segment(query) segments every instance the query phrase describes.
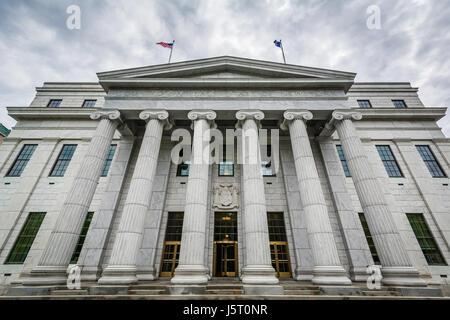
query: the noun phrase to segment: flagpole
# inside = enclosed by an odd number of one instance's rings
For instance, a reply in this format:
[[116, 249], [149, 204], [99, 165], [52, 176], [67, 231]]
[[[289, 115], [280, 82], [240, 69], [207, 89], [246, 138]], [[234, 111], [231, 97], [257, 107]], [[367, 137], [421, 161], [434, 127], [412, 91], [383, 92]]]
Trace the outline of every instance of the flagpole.
[[280, 41], [280, 45], [282, 52], [284, 63], [285, 65], [286, 63], [286, 62], [283, 46], [281, 38]]
[[169, 63], [168, 61], [169, 65], [171, 62], [171, 60], [173, 48], [175, 44], [175, 40], [173, 40], [173, 44], [171, 48], [169, 59]]

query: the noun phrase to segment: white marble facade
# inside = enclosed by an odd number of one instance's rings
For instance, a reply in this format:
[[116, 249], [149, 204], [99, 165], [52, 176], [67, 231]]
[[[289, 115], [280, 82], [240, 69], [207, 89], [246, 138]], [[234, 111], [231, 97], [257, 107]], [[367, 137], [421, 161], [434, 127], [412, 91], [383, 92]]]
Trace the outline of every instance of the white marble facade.
[[[292, 278], [322, 285], [346, 285], [367, 279], [366, 267], [374, 264], [358, 215], [364, 211], [382, 266], [384, 284], [420, 286], [447, 282], [450, 272], [449, 265], [429, 265], [405, 214], [422, 214], [445, 262], [450, 264], [450, 139], [445, 138], [435, 122], [445, 115], [445, 108], [425, 107], [410, 83], [354, 83], [355, 73], [320, 69], [232, 57], [214, 58], [100, 73], [98, 83], [46, 83], [38, 89], [35, 98], [28, 107], [8, 107], [9, 114], [19, 122], [0, 147], [0, 284], [20, 283], [27, 285], [64, 284], [67, 278], [66, 271], [87, 211], [95, 212], [77, 264], [82, 268], [82, 280], [103, 284], [128, 284], [159, 278], [164, 240], [169, 212], [185, 212], [179, 264], [172, 279], [173, 284], [203, 284], [211, 280], [213, 264], [214, 212], [236, 212], [238, 236], [238, 275], [244, 284], [275, 286], [279, 283], [271, 263], [266, 212], [283, 212], [288, 244]], [[260, 140], [251, 133], [259, 128], [280, 129], [279, 170], [275, 176], [263, 177], [259, 174], [260, 160], [253, 164], [234, 164], [234, 176], [218, 176], [218, 164], [205, 164], [198, 160], [206, 143], [202, 138], [209, 129], [236, 128], [249, 138], [241, 146], [259, 154]], [[31, 212], [46, 212], [45, 217], [24, 262], [20, 264], [6, 263], [27, 218]], [[179, 127], [192, 131], [192, 161], [189, 176], [177, 176], [177, 165], [171, 161], [172, 146], [171, 133]], [[389, 178], [376, 149], [376, 145], [389, 145], [404, 177]], [[25, 144], [37, 144], [36, 149], [20, 177], [9, 177], [7, 173]], [[49, 176], [62, 147], [73, 143], [77, 148], [63, 177]], [[446, 176], [433, 179], [415, 145], [428, 145]], [[110, 144], [116, 144], [117, 148], [107, 177], [100, 175]], [[342, 145], [351, 175], [346, 178], [335, 145]], [[391, 100], [404, 100], [407, 109], [395, 109]], [[356, 100], [370, 100], [372, 109], [360, 108]], [[47, 108], [50, 99], [62, 99], [59, 108]], [[83, 100], [96, 100], [95, 108], [82, 108]]]

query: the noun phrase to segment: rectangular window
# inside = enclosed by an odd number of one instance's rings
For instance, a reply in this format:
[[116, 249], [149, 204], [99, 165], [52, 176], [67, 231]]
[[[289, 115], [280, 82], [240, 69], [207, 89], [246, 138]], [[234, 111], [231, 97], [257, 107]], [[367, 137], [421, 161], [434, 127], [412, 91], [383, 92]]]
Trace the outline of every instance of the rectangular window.
[[[272, 161], [270, 160], [262, 160], [261, 163], [261, 170], [263, 177], [273, 177], [277, 175], [273, 172]], [[267, 145], [267, 156], [270, 157], [271, 157], [271, 145]]]
[[71, 258], [71, 264], [76, 264], [78, 261], [83, 245], [93, 217], [94, 212], [88, 212], [86, 217], [80, 234], [76, 245], [75, 249]]
[[11, 252], [6, 261], [5, 264], [23, 264], [33, 243], [41, 225], [46, 213], [30, 213], [21, 231]]
[[395, 108], [407, 108], [407, 106], [405, 102], [403, 101], [405, 100], [392, 100], [392, 102]]
[[432, 177], [446, 177], [446, 176], [433, 154], [429, 146], [425, 145], [417, 145], [416, 147], [419, 153], [426, 165]]
[[[221, 161], [219, 164], [219, 176], [234, 176], [234, 164], [233, 159], [229, 159], [228, 160], [226, 151], [227, 147], [226, 145], [223, 145], [223, 149], [221, 157]], [[231, 158], [231, 155], [228, 156]]]
[[52, 170], [50, 174], [50, 176], [57, 177], [63, 177], [68, 167], [74, 153], [77, 147], [77, 145], [64, 145]]
[[62, 102], [62, 99], [53, 99], [51, 100], [50, 100], [47, 106], [47, 107], [52, 108], [56, 108], [60, 106]]
[[351, 177], [351, 176], [344, 153], [343, 152], [341, 144], [336, 146], [338, 152], [341, 163], [346, 177]]
[[85, 108], [91, 108], [95, 107], [97, 100], [84, 100], [82, 107]]
[[377, 145], [376, 147], [389, 177], [403, 177], [403, 175], [399, 167], [391, 150], [389, 145]]
[[357, 100], [358, 103], [360, 108], [372, 108], [372, 106], [369, 100]]
[[115, 152], [117, 147], [116, 145], [111, 145], [106, 159], [105, 164], [103, 168], [101, 176], [105, 178], [108, 174], [112, 161], [114, 157]]
[[371, 253], [373, 260], [375, 264], [379, 265], [381, 264], [372, 236], [364, 214], [365, 213], [359, 213], [359, 216], [362, 227]]
[[431, 265], [447, 265], [441, 253], [438, 248], [436, 243], [430, 231], [422, 214], [406, 214], [409, 221], [416, 237], [425, 257], [428, 264]]
[[168, 212], [168, 217], [165, 238], [165, 242], [176, 241], [181, 241], [183, 224], [184, 212]]
[[7, 174], [8, 177], [20, 177], [32, 156], [37, 146], [36, 143], [32, 145], [28, 144], [23, 147], [14, 163], [10, 169]]

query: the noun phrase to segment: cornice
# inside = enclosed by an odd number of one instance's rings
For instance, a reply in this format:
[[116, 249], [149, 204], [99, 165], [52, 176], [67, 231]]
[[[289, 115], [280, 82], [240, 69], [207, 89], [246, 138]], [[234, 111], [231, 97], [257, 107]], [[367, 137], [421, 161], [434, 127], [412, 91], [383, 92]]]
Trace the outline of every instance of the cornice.
[[9, 107], [7, 108], [9, 116], [10, 116], [16, 120], [29, 119], [53, 119], [57, 118], [78, 119], [82, 119], [89, 120], [92, 112], [101, 109], [89, 108], [47, 108], [25, 107]]

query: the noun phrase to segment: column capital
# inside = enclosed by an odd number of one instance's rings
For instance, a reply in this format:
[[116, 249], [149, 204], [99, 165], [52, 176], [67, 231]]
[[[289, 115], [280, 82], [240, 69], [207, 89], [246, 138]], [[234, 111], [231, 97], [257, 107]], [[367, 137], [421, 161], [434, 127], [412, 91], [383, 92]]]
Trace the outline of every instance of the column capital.
[[263, 120], [265, 116], [263, 112], [259, 110], [240, 110], [235, 115], [238, 122], [236, 125], [236, 128], [240, 128], [245, 120], [250, 120], [248, 119], [254, 120], [256, 121], [259, 128], [260, 128], [260, 124], [259, 121]]
[[335, 120], [339, 120], [337, 121], [344, 120], [361, 120], [362, 118], [362, 113], [357, 111], [343, 110], [335, 110], [332, 114], [332, 121]]
[[337, 121], [348, 120], [361, 120], [362, 118], [362, 113], [357, 111], [349, 110], [335, 110], [332, 114], [330, 121], [327, 123], [325, 125], [319, 136], [330, 136], [334, 133], [335, 129], [335, 125]]
[[310, 111], [306, 110], [288, 110], [284, 112], [283, 116], [284, 118], [280, 126], [281, 130], [288, 130], [289, 128], [289, 123], [290, 121], [299, 120], [306, 121], [311, 120], [313, 119], [313, 115]]
[[193, 110], [188, 113], [188, 118], [193, 121], [203, 119], [210, 121], [214, 121], [216, 119], [217, 115], [215, 111], [209, 110]]
[[90, 118], [93, 120], [105, 119], [114, 120], [119, 120], [119, 122], [122, 122], [121, 115], [119, 111], [117, 110], [101, 110], [91, 113]]
[[144, 110], [139, 114], [139, 118], [148, 122], [153, 119], [162, 121], [164, 124], [164, 129], [169, 131], [172, 127], [172, 125], [169, 120], [169, 113], [165, 110]]

